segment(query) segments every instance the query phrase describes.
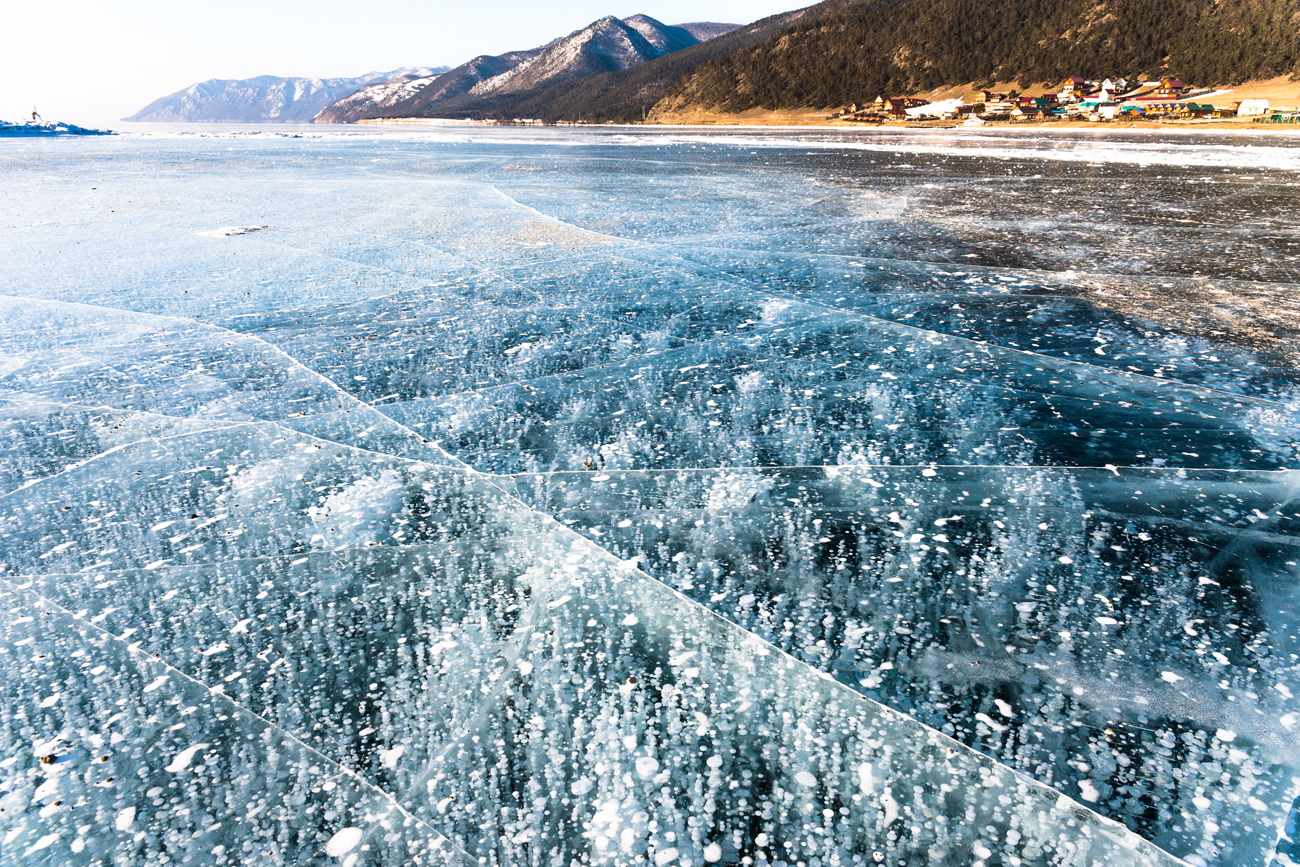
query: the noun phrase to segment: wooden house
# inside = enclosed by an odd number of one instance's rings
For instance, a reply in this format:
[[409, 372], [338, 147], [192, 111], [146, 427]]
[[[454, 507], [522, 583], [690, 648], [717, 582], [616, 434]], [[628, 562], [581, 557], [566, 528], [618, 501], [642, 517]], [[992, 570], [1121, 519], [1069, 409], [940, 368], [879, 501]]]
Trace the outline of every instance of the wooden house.
[[1117, 96], [1125, 93], [1129, 91], [1128, 82], [1122, 78], [1106, 78], [1102, 83], [1100, 89], [1102, 94], [1113, 100]]
[[1065, 98], [1077, 98], [1086, 94], [1089, 90], [1089, 84], [1087, 80], [1079, 76], [1073, 76], [1065, 80], [1058, 96]]

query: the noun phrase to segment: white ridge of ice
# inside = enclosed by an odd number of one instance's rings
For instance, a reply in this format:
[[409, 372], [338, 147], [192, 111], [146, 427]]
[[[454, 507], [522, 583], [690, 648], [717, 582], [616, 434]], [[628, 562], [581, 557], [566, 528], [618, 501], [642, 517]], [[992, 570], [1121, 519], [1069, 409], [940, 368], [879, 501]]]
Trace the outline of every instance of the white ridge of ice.
[[[858, 137], [839, 133], [804, 133], [799, 137], [757, 134], [743, 127], [734, 127], [734, 134], [723, 137], [710, 134], [708, 144], [730, 148], [796, 148], [812, 150], [870, 151], [894, 154], [941, 155], [947, 157], [962, 153], [988, 159], [1004, 158], [1089, 163], [1119, 163], [1142, 166], [1180, 165], [1210, 167], [1251, 167], [1287, 171], [1300, 171], [1300, 160], [1291, 148], [1218, 144], [1184, 150], [1162, 143], [1110, 141], [1100, 146], [1095, 141], [1077, 142], [1052, 130], [946, 130], [944, 136], [882, 129], [881, 141], [865, 141]], [[700, 135], [684, 131], [672, 131], [653, 136], [627, 135], [621, 143], [636, 146], [655, 146], [700, 144]], [[1032, 148], [1024, 142], [1037, 136], [1052, 147]]]

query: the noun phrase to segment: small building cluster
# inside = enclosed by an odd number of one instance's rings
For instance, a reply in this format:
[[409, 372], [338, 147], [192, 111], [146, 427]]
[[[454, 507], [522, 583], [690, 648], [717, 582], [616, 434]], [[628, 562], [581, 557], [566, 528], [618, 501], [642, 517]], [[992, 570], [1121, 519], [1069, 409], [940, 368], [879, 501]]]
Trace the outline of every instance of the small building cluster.
[[850, 105], [832, 119], [871, 123], [912, 120], [919, 121], [938, 120], [961, 121], [973, 126], [991, 122], [1044, 121], [1062, 119], [1107, 122], [1121, 119], [1166, 120], [1251, 118], [1264, 123], [1300, 123], [1300, 112], [1290, 109], [1270, 109], [1268, 100], [1246, 99], [1224, 107], [1194, 102], [1196, 98], [1211, 95], [1212, 90], [1191, 88], [1178, 79], [1132, 83], [1122, 78], [1108, 78], [1099, 82], [1075, 76], [1065, 80], [1058, 90], [1035, 95], [1010, 92], [980, 91], [970, 103], [958, 98], [932, 102], [918, 97], [898, 97], [881, 94], [873, 102]]

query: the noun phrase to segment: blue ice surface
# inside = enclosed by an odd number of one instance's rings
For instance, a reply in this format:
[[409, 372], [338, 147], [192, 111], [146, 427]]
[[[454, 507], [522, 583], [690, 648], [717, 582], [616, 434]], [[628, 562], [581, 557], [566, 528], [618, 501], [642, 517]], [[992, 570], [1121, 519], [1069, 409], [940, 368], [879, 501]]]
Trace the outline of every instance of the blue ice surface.
[[1300, 404], [1296, 344], [1300, 145], [1283, 136], [1065, 132], [303, 127], [153, 127], [102, 140], [4, 142], [0, 230], [0, 864], [702, 864], [1293, 865], [1300, 776], [1300, 640], [1297, 636]]

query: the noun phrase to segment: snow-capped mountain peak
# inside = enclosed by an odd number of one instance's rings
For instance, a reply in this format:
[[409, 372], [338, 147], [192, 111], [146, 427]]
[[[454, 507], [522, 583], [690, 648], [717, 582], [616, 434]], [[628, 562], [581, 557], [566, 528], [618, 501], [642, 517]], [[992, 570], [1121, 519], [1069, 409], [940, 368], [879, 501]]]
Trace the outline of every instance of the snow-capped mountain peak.
[[316, 118], [319, 123], [345, 123], [373, 117], [416, 116], [472, 110], [488, 101], [539, 91], [569, 80], [625, 70], [662, 56], [687, 48], [734, 29], [734, 25], [703, 23], [678, 26], [666, 25], [646, 15], [635, 15], [622, 19], [609, 15], [539, 48], [500, 55], [481, 55], [444, 74], [435, 76], [409, 77], [372, 83], [330, 106]]
[[[651, 44], [665, 53], [671, 53], [693, 45], [712, 37], [703, 37], [691, 31], [689, 26], [667, 25], [645, 14], [637, 14], [623, 19], [623, 23], [637, 31]], [[712, 25], [722, 34], [735, 27], [733, 25]]]
[[537, 55], [498, 75], [481, 81], [470, 92], [476, 96], [522, 92], [566, 79], [628, 68], [668, 52], [651, 43], [640, 31], [611, 15], [594, 22], [582, 29], [542, 47]]

